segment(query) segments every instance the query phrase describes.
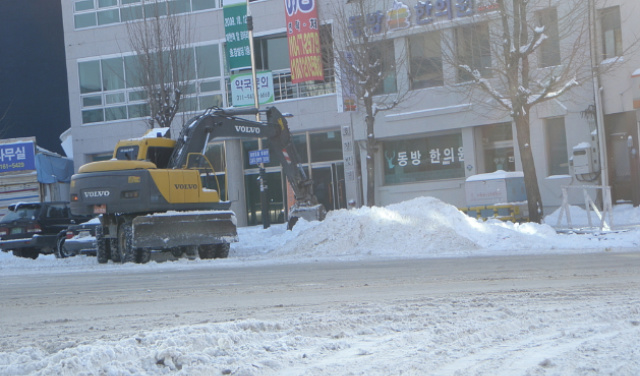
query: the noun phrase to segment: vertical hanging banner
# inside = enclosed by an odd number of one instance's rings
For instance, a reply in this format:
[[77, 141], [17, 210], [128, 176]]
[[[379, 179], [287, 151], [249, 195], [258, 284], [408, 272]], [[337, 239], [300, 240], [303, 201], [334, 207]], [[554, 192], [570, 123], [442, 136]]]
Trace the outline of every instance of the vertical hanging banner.
[[229, 68], [233, 69], [251, 68], [251, 54], [248, 27], [247, 24], [247, 7], [246, 0], [225, 0], [223, 10], [226, 44], [226, 51]]
[[322, 64], [322, 58], [319, 33], [319, 25], [317, 13], [316, 0], [285, 0], [287, 37], [288, 41], [292, 83], [297, 83], [315, 80], [324, 80]]

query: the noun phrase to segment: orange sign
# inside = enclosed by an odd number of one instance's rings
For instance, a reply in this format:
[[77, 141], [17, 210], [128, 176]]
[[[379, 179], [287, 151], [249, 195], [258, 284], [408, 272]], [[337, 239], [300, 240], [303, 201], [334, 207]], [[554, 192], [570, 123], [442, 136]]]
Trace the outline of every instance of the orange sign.
[[324, 79], [323, 73], [321, 48], [319, 34], [319, 26], [317, 13], [316, 0], [285, 0], [288, 45], [291, 71], [292, 83], [298, 83], [308, 81]]

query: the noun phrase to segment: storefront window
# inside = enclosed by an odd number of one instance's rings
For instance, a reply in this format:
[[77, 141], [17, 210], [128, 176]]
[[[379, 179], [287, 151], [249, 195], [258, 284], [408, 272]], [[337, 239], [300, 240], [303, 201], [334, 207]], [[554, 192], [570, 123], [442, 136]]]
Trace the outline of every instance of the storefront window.
[[396, 141], [388, 141], [383, 143], [384, 155], [384, 166], [385, 184], [399, 184], [431, 180], [460, 178], [465, 176], [464, 167], [464, 159], [461, 133], [454, 134], [419, 138]]
[[343, 160], [342, 151], [342, 146], [341, 133], [338, 131], [331, 131], [329, 132], [316, 133], [310, 134], [311, 149], [311, 162], [317, 162]]
[[[284, 201], [282, 187], [282, 174], [279, 172], [269, 172], [265, 174], [265, 182], [267, 187], [268, 205], [270, 223], [284, 223]], [[245, 175], [245, 182], [247, 209], [247, 215], [248, 225], [253, 226], [263, 223], [263, 218], [262, 207], [260, 199], [260, 186], [257, 173]]]
[[513, 143], [513, 135], [511, 123], [502, 123], [498, 124], [487, 125], [482, 127], [482, 138], [484, 153], [484, 162], [485, 166], [484, 173], [490, 173], [500, 170], [507, 171], [515, 171], [515, 161]]

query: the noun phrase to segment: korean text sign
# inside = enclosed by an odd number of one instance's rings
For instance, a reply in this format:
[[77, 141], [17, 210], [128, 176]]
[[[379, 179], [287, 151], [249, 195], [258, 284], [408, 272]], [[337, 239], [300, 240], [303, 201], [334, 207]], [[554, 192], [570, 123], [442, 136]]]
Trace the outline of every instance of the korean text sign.
[[19, 143], [0, 144], [0, 173], [14, 171], [22, 171], [35, 170], [35, 150], [33, 142], [17, 142]]
[[[253, 78], [251, 73], [235, 74], [231, 76], [231, 82], [232, 104], [235, 107], [255, 105], [253, 85]], [[271, 71], [257, 72], [258, 90], [259, 104], [266, 104], [274, 101], [274, 95], [273, 76]]]
[[229, 0], [225, 2], [223, 10], [225, 31], [227, 60], [229, 64], [230, 69], [238, 69], [251, 67], [251, 55], [248, 26], [247, 25], [247, 8], [246, 1], [240, 0]]
[[287, 37], [288, 41], [292, 83], [297, 83], [315, 80], [323, 80], [322, 58], [316, 0], [285, 0]]
[[394, 141], [387, 141], [383, 143], [385, 163], [384, 168], [386, 184], [399, 184], [430, 180], [460, 178], [465, 176], [464, 167], [464, 157], [461, 133], [456, 134], [435, 136]]

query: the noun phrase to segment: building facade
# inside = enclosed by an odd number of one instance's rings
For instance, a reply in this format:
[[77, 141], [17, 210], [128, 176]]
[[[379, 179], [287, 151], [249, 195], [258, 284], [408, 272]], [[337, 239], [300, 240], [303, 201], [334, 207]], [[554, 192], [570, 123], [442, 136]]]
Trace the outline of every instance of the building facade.
[[[497, 82], [500, 54], [489, 45], [492, 37], [500, 31], [500, 19], [494, 1], [419, 1], [374, 2], [377, 17], [371, 17], [371, 35], [386, 44], [381, 56], [388, 66], [385, 81], [376, 94], [386, 96], [402, 93], [404, 99], [395, 109], [377, 114], [374, 133], [379, 145], [375, 154], [376, 205], [386, 205], [419, 196], [434, 196], [459, 207], [466, 206], [465, 180], [470, 176], [497, 171], [522, 171], [514, 124], [509, 114], [482, 97], [469, 94], [474, 90], [469, 73], [459, 68], [463, 64]], [[638, 147], [638, 120], [633, 97], [640, 98], [634, 76], [639, 76], [640, 57], [635, 36], [640, 34], [640, 26], [633, 20], [640, 16], [640, 5], [633, 0], [585, 1], [578, 9], [563, 1], [546, 0], [533, 10], [531, 17], [545, 27], [546, 38], [530, 69], [552, 71], [571, 59], [583, 72], [599, 65], [601, 74], [581, 76], [572, 92], [534, 107], [531, 113], [531, 141], [540, 189], [547, 212], [561, 204], [561, 185], [598, 185], [604, 175], [612, 187], [614, 201], [633, 201], [635, 193], [633, 149]], [[175, 136], [186, 119], [212, 106], [226, 107], [234, 104], [230, 94], [230, 73], [225, 56], [225, 33], [222, 4], [217, 0], [177, 0], [157, 2], [146, 0], [62, 0], [71, 122], [68, 136], [76, 169], [84, 163], [109, 158], [118, 139], [142, 136], [150, 124], [143, 91], [129, 79], [135, 70], [127, 25], [157, 11], [158, 4], [189, 19], [193, 37], [183, 49], [193, 57], [193, 77], [184, 101], [185, 112], [171, 126]], [[291, 80], [284, 0], [261, 0], [248, 4], [253, 15], [256, 67], [273, 73], [274, 103], [281, 111], [295, 115], [289, 122], [304, 163], [315, 183], [318, 197], [330, 210], [361, 205], [366, 180], [364, 147], [367, 136], [362, 110], [347, 96], [346, 79], [336, 64], [324, 62], [324, 80], [293, 84]], [[224, 195], [231, 200], [241, 225], [261, 223], [257, 166], [249, 164], [248, 151], [258, 149], [257, 141], [214, 140], [207, 154], [225, 182]], [[285, 220], [287, 191], [278, 166], [266, 165], [271, 222]], [[320, 25], [336, 36], [344, 33], [350, 22], [341, 18], [337, 7], [350, 7], [350, 3], [328, 1], [317, 1]], [[571, 49], [577, 37], [585, 40], [582, 56]], [[567, 23], [583, 25], [566, 34]], [[584, 166], [581, 151], [593, 155]], [[582, 193], [569, 200], [582, 204]], [[455, 60], [446, 57], [449, 50], [455, 51]], [[335, 45], [327, 55], [339, 53]], [[602, 150], [607, 160], [598, 160]]]

